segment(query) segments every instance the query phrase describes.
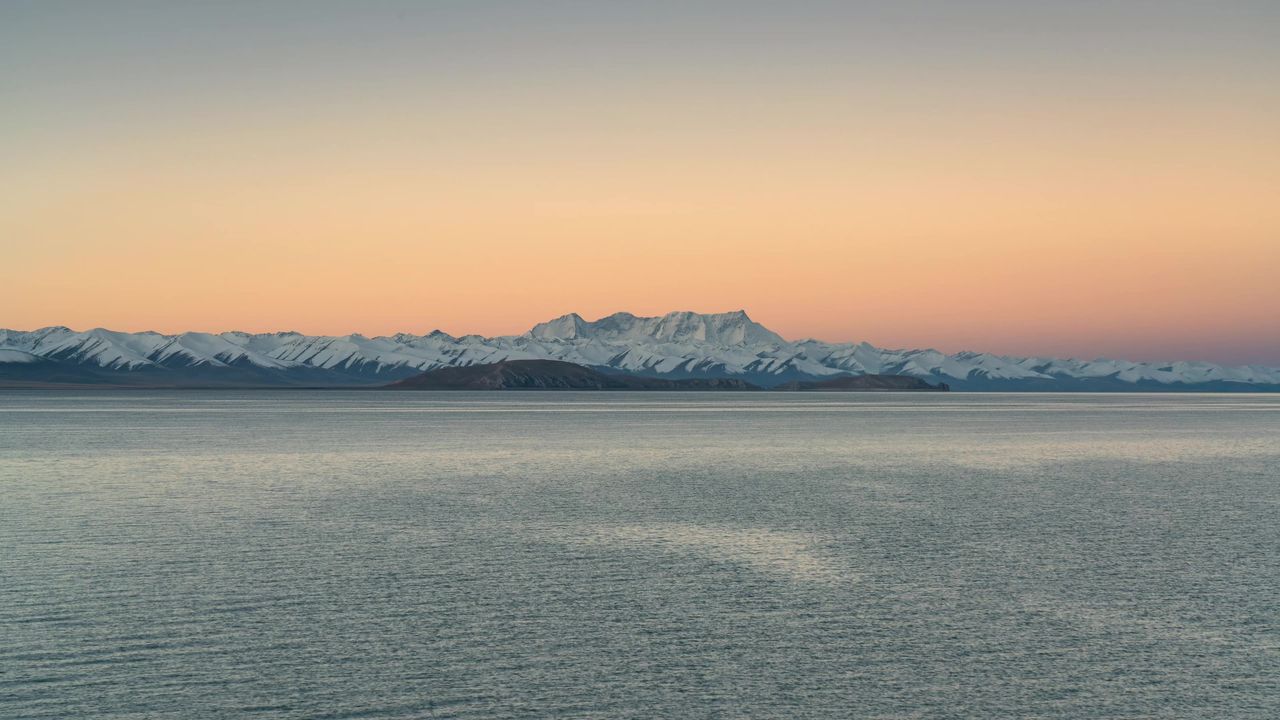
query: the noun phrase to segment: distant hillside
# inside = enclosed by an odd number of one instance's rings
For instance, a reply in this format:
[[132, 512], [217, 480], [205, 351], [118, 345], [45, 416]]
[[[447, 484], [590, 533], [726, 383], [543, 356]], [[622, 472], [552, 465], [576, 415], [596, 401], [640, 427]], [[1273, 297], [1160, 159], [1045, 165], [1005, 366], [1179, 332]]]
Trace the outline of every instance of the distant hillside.
[[951, 388], [945, 383], [930, 384], [918, 378], [900, 375], [877, 375], [844, 376], [820, 381], [795, 381], [776, 386], [776, 390], [803, 391], [947, 391]]
[[738, 379], [706, 378], [673, 380], [617, 374], [608, 374], [572, 363], [549, 360], [513, 360], [490, 364], [439, 368], [384, 386], [389, 389], [412, 390], [759, 390], [757, 386]]
[[819, 382], [847, 376], [911, 376], [932, 384], [945, 383], [952, 391], [1223, 391], [1280, 392], [1280, 368], [1255, 365], [1232, 367], [1193, 361], [1143, 362], [1106, 359], [1064, 359], [1008, 356], [977, 352], [944, 353], [933, 349], [882, 349], [866, 343], [831, 343], [809, 339], [789, 341], [738, 311], [709, 314], [681, 311], [647, 318], [622, 312], [589, 321], [573, 313], [534, 326], [524, 334], [498, 337], [454, 336], [440, 331], [372, 337], [360, 335], [317, 336], [295, 333], [119, 332], [101, 328], [79, 331], [59, 326], [30, 331], [0, 330], [0, 385], [95, 384], [146, 387], [376, 387], [443, 367], [461, 367], [530, 360], [561, 361], [602, 371], [673, 381], [727, 379], [767, 388], [794, 382]]

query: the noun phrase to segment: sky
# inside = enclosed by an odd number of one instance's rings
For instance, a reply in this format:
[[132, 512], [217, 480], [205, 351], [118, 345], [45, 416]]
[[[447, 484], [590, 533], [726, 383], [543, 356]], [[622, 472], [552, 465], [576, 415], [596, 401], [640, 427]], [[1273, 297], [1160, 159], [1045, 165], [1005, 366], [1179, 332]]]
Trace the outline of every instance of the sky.
[[0, 1], [0, 327], [179, 331], [426, 332], [509, 334], [571, 310], [591, 319], [621, 310], [640, 314], [741, 309], [785, 337], [1014, 354], [1280, 364], [1280, 2], [1267, 1], [1143, 2], [560, 2], [97, 2]]

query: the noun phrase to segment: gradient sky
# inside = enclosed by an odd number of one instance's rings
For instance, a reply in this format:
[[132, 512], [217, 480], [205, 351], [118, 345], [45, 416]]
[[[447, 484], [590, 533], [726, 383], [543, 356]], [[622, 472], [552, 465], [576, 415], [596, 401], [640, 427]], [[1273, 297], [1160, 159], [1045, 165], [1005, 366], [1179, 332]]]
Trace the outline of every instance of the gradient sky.
[[516, 333], [557, 314], [739, 309], [786, 336], [1011, 353], [1280, 364], [1280, 3], [1274, 2], [514, 2], [62, 2], [0, 1], [0, 326], [247, 331]]

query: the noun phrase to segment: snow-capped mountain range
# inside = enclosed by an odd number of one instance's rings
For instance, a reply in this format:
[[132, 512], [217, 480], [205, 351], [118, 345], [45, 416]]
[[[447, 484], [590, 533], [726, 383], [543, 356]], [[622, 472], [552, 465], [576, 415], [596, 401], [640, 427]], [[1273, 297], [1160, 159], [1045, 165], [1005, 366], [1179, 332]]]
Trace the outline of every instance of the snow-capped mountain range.
[[843, 374], [903, 374], [948, 383], [953, 389], [1036, 390], [1280, 390], [1280, 368], [1257, 366], [1228, 367], [1205, 362], [1145, 362], [1013, 357], [974, 352], [947, 354], [934, 350], [888, 350], [865, 343], [831, 343], [808, 339], [791, 342], [750, 319], [744, 311], [711, 314], [674, 312], [658, 317], [639, 317], [623, 311], [591, 322], [573, 313], [537, 325], [523, 335], [492, 337], [473, 335], [455, 337], [436, 330], [426, 335], [400, 334], [373, 338], [361, 335], [311, 336], [290, 332], [251, 334], [242, 332], [161, 334], [152, 332], [128, 333], [99, 329], [77, 332], [61, 326], [29, 331], [0, 330], [0, 384], [93, 383], [172, 386], [194, 385], [349, 386], [386, 383], [443, 366], [482, 364], [511, 359], [556, 359], [598, 368], [658, 377], [734, 377], [767, 387], [796, 379], [821, 379]]

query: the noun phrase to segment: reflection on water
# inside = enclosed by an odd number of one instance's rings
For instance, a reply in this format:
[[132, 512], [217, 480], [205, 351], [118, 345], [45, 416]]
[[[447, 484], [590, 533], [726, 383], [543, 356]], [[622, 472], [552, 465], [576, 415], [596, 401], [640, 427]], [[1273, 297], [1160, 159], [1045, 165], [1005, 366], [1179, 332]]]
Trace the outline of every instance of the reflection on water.
[[1280, 397], [1245, 395], [861, 395], [504, 393], [0, 391], [0, 717], [975, 717], [1280, 717]]
[[815, 539], [801, 533], [752, 528], [714, 527], [685, 523], [660, 523], [648, 525], [583, 526], [549, 536], [568, 543], [617, 545], [625, 552], [695, 553], [715, 562], [739, 563], [759, 572], [779, 573], [801, 581], [814, 582], [853, 581], [855, 575], [814, 551]]

